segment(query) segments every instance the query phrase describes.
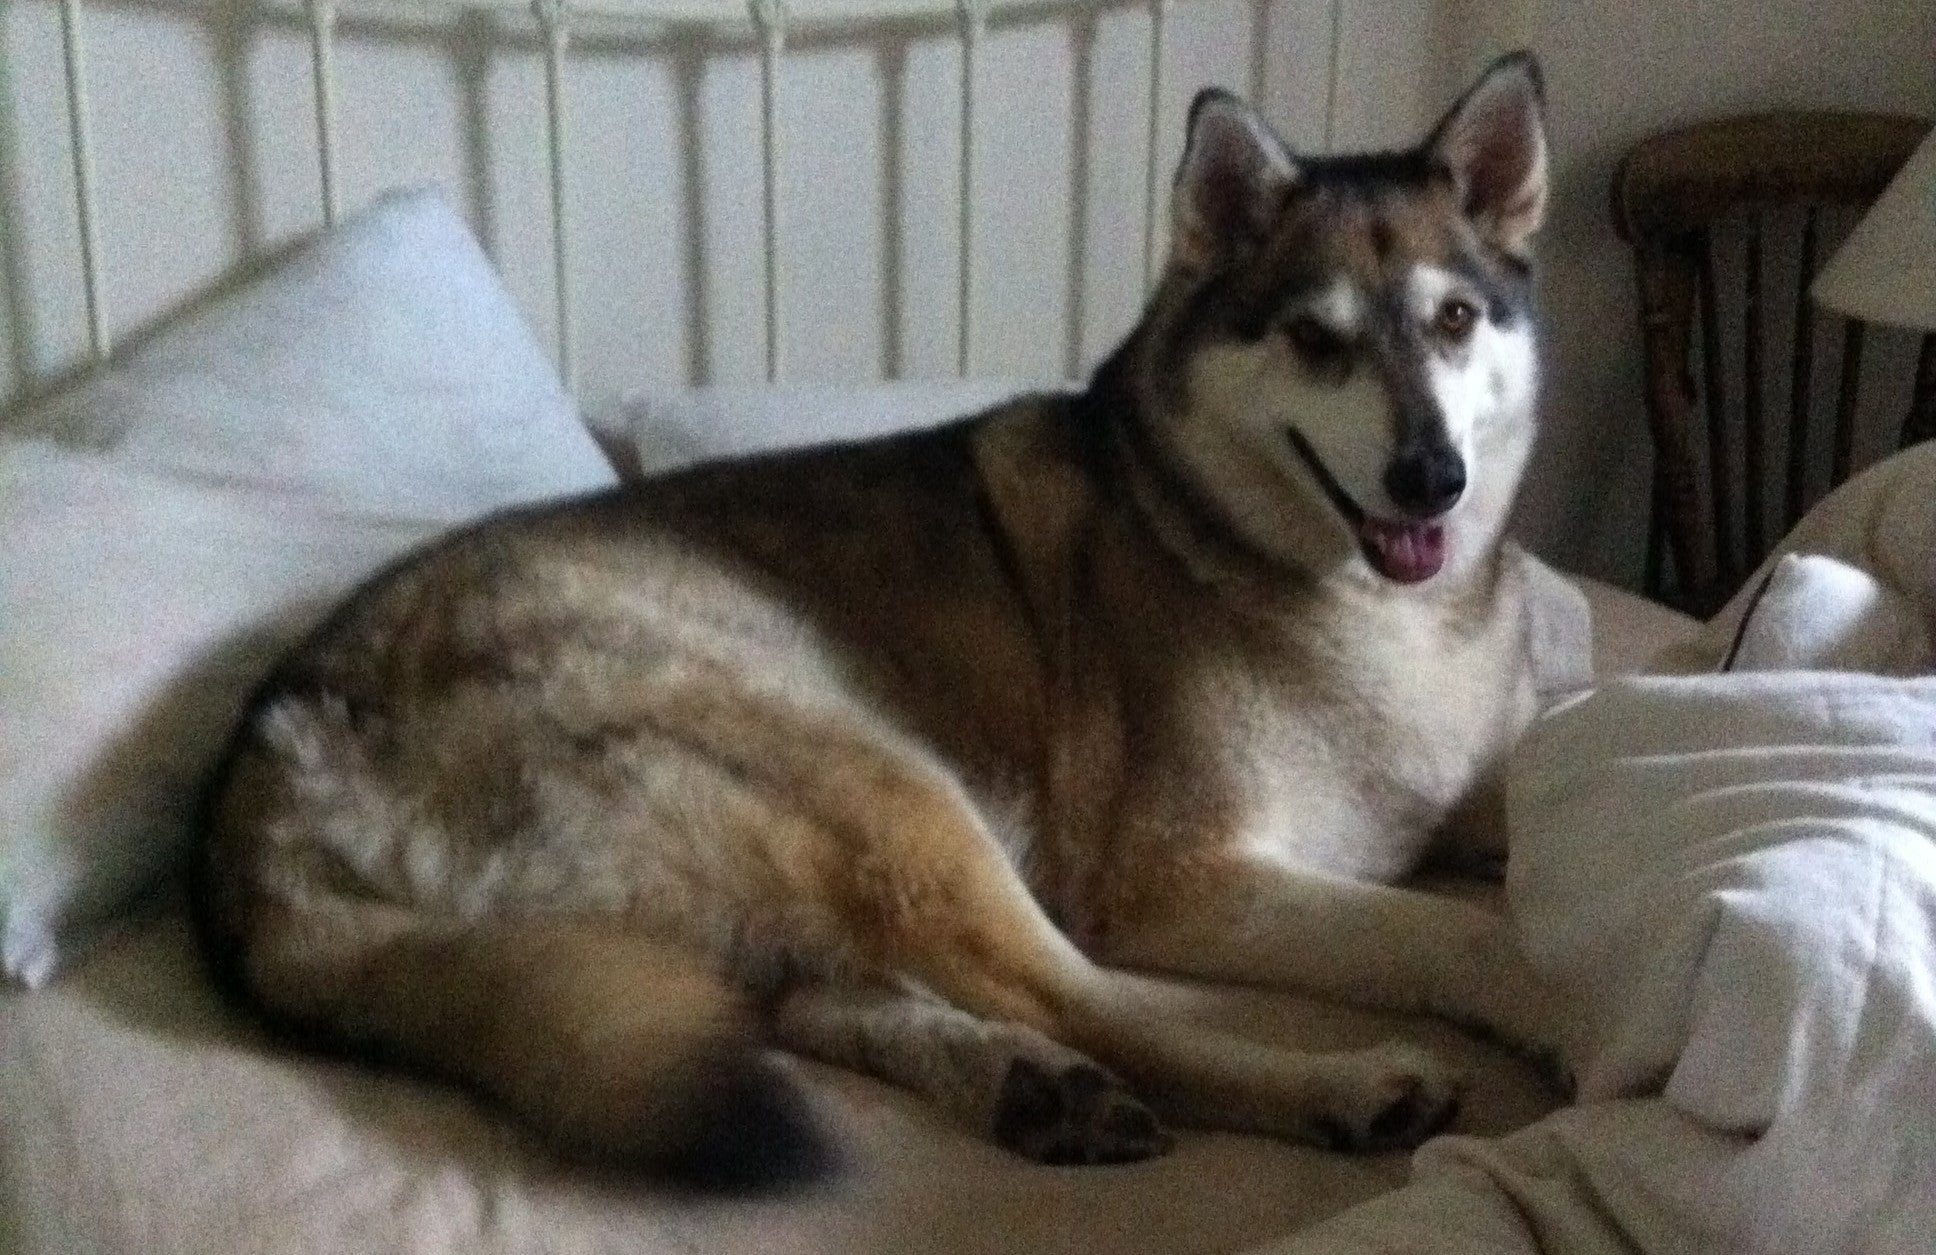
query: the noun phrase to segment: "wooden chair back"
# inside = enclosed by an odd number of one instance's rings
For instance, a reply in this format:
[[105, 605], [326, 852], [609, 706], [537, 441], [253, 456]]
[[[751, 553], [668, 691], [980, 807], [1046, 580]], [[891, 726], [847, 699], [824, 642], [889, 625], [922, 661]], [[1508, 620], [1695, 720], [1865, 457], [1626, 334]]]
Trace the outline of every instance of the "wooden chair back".
[[[1701, 615], [1718, 608], [1812, 502], [1811, 491], [1841, 483], [1851, 472], [1866, 326], [1811, 305], [1807, 285], [1832, 249], [1827, 232], [1849, 224], [1878, 196], [1930, 127], [1923, 119], [1873, 114], [1780, 112], [1713, 120], [1652, 136], [1626, 152], [1612, 183], [1615, 228], [1635, 250], [1646, 394], [1655, 461], [1646, 579], [1649, 594]], [[1901, 445], [1936, 434], [1936, 335], [1922, 339], [1913, 402], [1900, 434]], [[1830, 369], [1840, 374], [1833, 400], [1825, 485], [1821, 455], [1815, 379]], [[1768, 256], [1794, 241], [1799, 232], [1794, 291], [1770, 291]], [[1778, 301], [1792, 309], [1792, 344], [1771, 345], [1770, 314]], [[1722, 307], [1738, 311], [1740, 355], [1724, 344]], [[1782, 391], [1773, 376], [1786, 360], [1787, 406], [1770, 406], [1764, 393]], [[1746, 237], [1722, 265], [1719, 243]], [[1740, 283], [1738, 300], [1722, 283]]]

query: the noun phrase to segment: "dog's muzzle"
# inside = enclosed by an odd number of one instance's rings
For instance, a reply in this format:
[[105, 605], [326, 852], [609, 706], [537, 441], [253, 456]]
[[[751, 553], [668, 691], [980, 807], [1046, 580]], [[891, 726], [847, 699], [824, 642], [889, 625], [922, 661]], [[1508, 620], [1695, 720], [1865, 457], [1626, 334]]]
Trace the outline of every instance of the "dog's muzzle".
[[1446, 531], [1439, 517], [1452, 508], [1464, 493], [1466, 477], [1463, 459], [1449, 447], [1409, 451], [1394, 458], [1384, 478], [1387, 492], [1408, 517], [1393, 519], [1371, 515], [1357, 503], [1330, 472], [1306, 438], [1293, 427], [1286, 431], [1291, 444], [1342, 518], [1356, 531], [1363, 557], [1379, 574], [1399, 584], [1415, 584], [1430, 578], [1443, 567], [1446, 556]]

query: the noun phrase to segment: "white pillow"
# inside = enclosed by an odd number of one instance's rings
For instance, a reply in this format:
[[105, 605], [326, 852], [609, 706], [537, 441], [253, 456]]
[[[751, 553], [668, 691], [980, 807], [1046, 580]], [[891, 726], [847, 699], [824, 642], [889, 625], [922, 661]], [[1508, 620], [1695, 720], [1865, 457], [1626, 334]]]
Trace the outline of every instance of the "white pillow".
[[272, 659], [337, 597], [386, 560], [452, 525], [503, 505], [605, 486], [615, 478], [468, 232], [439, 198], [420, 194], [389, 199], [298, 254], [265, 281], [172, 328], [116, 369], [26, 420], [43, 437], [0, 440], [0, 862], [0, 954], [8, 974], [38, 985], [86, 928], [112, 915], [179, 855], [194, 791], [247, 693]]
[[153, 466], [226, 482], [292, 488], [358, 506], [461, 514], [610, 482], [612, 471], [472, 235], [439, 192], [421, 190], [391, 194], [289, 257], [261, 280], [167, 328], [139, 347], [124, 364], [25, 417], [17, 429]]
[[1868, 573], [1886, 589], [1930, 614], [1936, 605], [1936, 521], [1936, 441], [1926, 441], [1891, 455], [1855, 476], [1813, 506], [1724, 607], [1696, 634], [1660, 655], [1651, 669], [1679, 673], [1709, 671], [1721, 667], [1731, 651], [1746, 615], [1775, 568], [1787, 555], [1803, 553], [1836, 559]]
[[775, 450], [848, 441], [926, 427], [970, 415], [1024, 393], [1062, 387], [1009, 379], [945, 379], [856, 384], [705, 385], [636, 392], [623, 397], [614, 412], [589, 420], [636, 451], [637, 465], [626, 469], [649, 475], [708, 460]]
[[1867, 672], [1880, 675], [1907, 676], [1929, 673], [1933, 662], [1929, 628], [1922, 610], [1863, 569], [1824, 555], [1788, 553], [1779, 558], [1749, 605], [1726, 670], [1739, 671], [1812, 669]]
[[163, 869], [184, 841], [197, 789], [247, 694], [281, 651], [340, 594], [385, 561], [438, 533], [449, 520], [358, 515], [282, 490], [210, 485], [44, 442], [0, 442], [0, 599], [8, 621], [0, 649], [0, 879], [5, 895], [4, 957], [7, 973], [38, 985], [55, 969], [61, 934], [108, 916]]

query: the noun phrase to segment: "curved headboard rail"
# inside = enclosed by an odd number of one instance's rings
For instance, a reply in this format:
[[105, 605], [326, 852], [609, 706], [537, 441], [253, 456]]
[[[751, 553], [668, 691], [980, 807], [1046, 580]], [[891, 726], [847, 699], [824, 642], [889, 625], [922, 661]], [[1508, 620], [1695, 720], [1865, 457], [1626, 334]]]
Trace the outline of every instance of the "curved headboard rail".
[[[1161, 119], [1166, 71], [1165, 38], [1173, 6], [1189, 0], [794, 0], [518, 0], [260, 0], [259, 9], [306, 22], [309, 32], [312, 112], [323, 221], [333, 223], [341, 212], [336, 105], [343, 86], [334, 66], [338, 18], [381, 18], [481, 10], [531, 13], [543, 35], [546, 127], [557, 364], [568, 385], [573, 382], [575, 359], [569, 164], [571, 142], [566, 87], [574, 32], [594, 25], [603, 33], [621, 25], [706, 27], [758, 40], [764, 273], [765, 375], [772, 382], [786, 375], [781, 318], [788, 273], [789, 243], [785, 212], [784, 56], [792, 39], [844, 28], [896, 23], [953, 24], [962, 48], [958, 98], [960, 148], [957, 370], [965, 377], [973, 368], [975, 340], [975, 155], [982, 38], [991, 22], [1140, 8], [1150, 13], [1146, 60], [1149, 87], [1144, 179], [1143, 280], [1153, 283], [1161, 249], [1159, 217], [1163, 180]], [[106, 258], [101, 244], [86, 52], [84, 0], [59, 0], [76, 216], [90, 357], [106, 362], [113, 349], [106, 293]], [[1336, 18], [1333, 14], [1332, 75], [1336, 77]]]

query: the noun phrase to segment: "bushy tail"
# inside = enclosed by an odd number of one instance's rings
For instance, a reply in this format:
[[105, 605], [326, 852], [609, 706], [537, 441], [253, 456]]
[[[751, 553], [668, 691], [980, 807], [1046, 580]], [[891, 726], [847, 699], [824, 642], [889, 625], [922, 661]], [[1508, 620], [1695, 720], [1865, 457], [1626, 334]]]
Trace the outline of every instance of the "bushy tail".
[[743, 995], [700, 955], [646, 939], [569, 924], [501, 922], [479, 927], [449, 923], [365, 899], [335, 896], [294, 906], [253, 901], [236, 928], [212, 928], [206, 901], [203, 926], [218, 970], [274, 1023], [307, 1041], [433, 1072], [484, 1092], [572, 1159], [643, 1166], [710, 1189], [768, 1190], [803, 1184], [832, 1170], [833, 1157], [796, 1088], [763, 1051]]

